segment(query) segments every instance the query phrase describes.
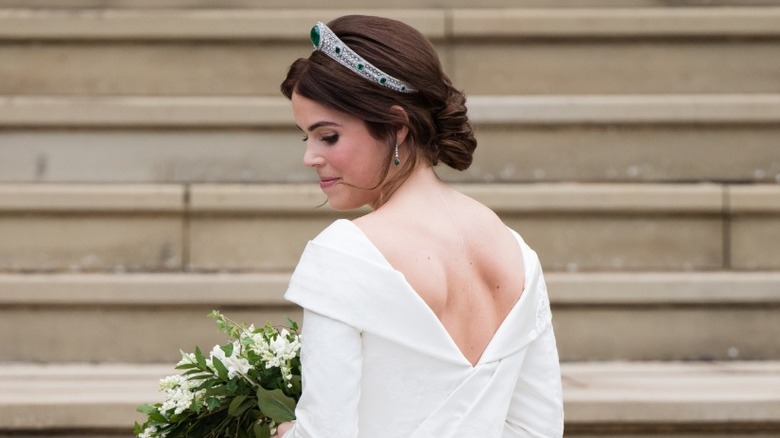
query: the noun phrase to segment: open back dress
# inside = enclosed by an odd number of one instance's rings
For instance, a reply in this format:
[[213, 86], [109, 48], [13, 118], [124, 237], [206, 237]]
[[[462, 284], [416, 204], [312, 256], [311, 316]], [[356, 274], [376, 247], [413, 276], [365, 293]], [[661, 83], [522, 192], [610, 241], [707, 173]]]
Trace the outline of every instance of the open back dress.
[[360, 228], [348, 220], [339, 219], [308, 243], [291, 279], [285, 298], [303, 307], [302, 350], [303, 395], [296, 409], [296, 424], [283, 438], [470, 438], [561, 437], [563, 432], [563, 410], [560, 369], [547, 292], [538, 256], [516, 232], [512, 231], [522, 251], [525, 276], [524, 290], [475, 365], [468, 361], [435, 314], [399, 271], [393, 268]]

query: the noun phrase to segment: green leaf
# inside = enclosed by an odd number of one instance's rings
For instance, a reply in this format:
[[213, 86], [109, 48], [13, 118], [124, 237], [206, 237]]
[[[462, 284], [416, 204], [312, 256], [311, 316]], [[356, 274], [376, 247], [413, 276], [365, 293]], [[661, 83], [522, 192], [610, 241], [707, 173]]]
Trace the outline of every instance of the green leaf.
[[294, 420], [295, 418], [295, 408], [296, 404], [295, 400], [285, 395], [281, 389], [268, 390], [261, 387], [257, 391], [258, 405], [259, 409], [267, 416], [277, 423], [281, 423]]
[[200, 415], [201, 411], [202, 410], [204, 406], [203, 401], [199, 400], [200, 399], [195, 399], [192, 404], [190, 408], [196, 415]]
[[231, 343], [223, 345], [220, 347], [227, 357], [232, 356], [234, 347], [235, 346]]
[[237, 415], [245, 415], [248, 410], [253, 409], [258, 412], [257, 404], [253, 397], [249, 399], [248, 399], [239, 407], [237, 411]]
[[[221, 385], [221, 381], [215, 380], [211, 374], [208, 378], [204, 378], [203, 382], [199, 384], [196, 388], [196, 391], [204, 390], [205, 389], [209, 389], [216, 386]], [[199, 377], [195, 377], [196, 379]]]
[[215, 310], [208, 314], [209, 318], [215, 319], [217, 324], [218, 330], [224, 333], [231, 339], [237, 340], [240, 336], [241, 332], [245, 329], [244, 325], [235, 322], [229, 319], [216, 310]]
[[238, 381], [234, 379], [229, 381], [228, 381], [225, 386], [227, 390], [234, 393], [238, 391]]
[[150, 413], [148, 417], [150, 421], [160, 423], [166, 423], [169, 421], [163, 415], [157, 412], [152, 412], [154, 413]]
[[209, 411], [211, 412], [220, 407], [222, 403], [221, 400], [215, 397], [210, 397], [206, 399], [206, 405]]
[[206, 360], [198, 346], [195, 349], [195, 357], [198, 364], [203, 369], [208, 369], [207, 365]]
[[175, 369], [183, 370], [188, 369], [197, 369], [199, 368], [198, 364], [194, 363], [188, 363], [183, 363], [181, 364], [176, 366]]
[[270, 426], [266, 423], [255, 423], [253, 430], [255, 438], [271, 438], [270, 430]]
[[206, 380], [214, 377], [212, 372], [205, 372], [201, 370], [193, 370], [186, 372], [182, 375], [186, 376], [187, 380]]
[[206, 396], [226, 396], [230, 395], [230, 393], [227, 388], [223, 385], [218, 385], [220, 386], [215, 386], [206, 390]]
[[154, 405], [150, 404], [146, 403], [148, 404], [143, 404], [137, 407], [136, 410], [138, 412], [143, 413], [148, 415], [154, 413], [158, 413], [158, 407]]
[[247, 396], [241, 395], [240, 396], [236, 396], [231, 402], [228, 409], [228, 415], [235, 417], [236, 417], [241, 414], [239, 413], [241, 412], [237, 413], [236, 412], [244, 401], [247, 399]]
[[227, 369], [221, 361], [217, 358], [216, 357], [212, 357], [212, 363], [220, 378], [224, 380], [228, 380], [228, 371]]
[[293, 385], [291, 389], [289, 390], [295, 394], [301, 394], [302, 390], [302, 385], [301, 376], [297, 375], [293, 375], [292, 379], [290, 379], [289, 383]]

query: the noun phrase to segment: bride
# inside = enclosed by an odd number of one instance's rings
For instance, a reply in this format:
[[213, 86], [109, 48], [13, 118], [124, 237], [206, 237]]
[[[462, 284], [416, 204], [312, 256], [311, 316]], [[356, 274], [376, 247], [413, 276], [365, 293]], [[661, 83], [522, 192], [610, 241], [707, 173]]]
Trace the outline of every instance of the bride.
[[296, 422], [280, 425], [277, 436], [287, 438], [437, 438], [562, 437], [563, 419], [560, 370], [545, 283], [536, 253], [490, 209], [451, 188], [436, 176], [434, 167], [441, 162], [460, 171], [470, 167], [476, 143], [467, 115], [464, 94], [454, 88], [442, 69], [434, 48], [418, 31], [398, 21], [368, 16], [344, 16], [327, 24], [318, 23], [311, 29], [312, 55], [293, 63], [281, 88], [291, 102], [296, 123], [305, 138], [304, 164], [315, 171], [330, 207], [344, 211], [370, 205], [371, 212], [353, 221], [338, 219], [307, 245], [284, 297], [304, 308], [302, 357], [303, 395], [296, 409]]

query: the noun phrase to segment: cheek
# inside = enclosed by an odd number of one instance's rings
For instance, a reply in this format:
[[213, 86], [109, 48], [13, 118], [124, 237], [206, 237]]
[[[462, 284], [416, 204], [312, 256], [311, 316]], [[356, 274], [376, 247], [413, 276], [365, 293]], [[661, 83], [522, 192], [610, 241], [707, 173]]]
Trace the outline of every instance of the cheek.
[[335, 148], [328, 152], [328, 159], [332, 166], [345, 170], [349, 170], [362, 175], [374, 176], [384, 168], [386, 159], [385, 145], [376, 141], [374, 138], [357, 141], [351, 143], [342, 148]]
[[340, 170], [347, 170], [351, 161], [354, 161], [355, 155], [345, 148], [340, 148], [336, 147], [328, 150], [325, 156], [329, 164], [333, 167]]
[[383, 141], [379, 141], [373, 138], [367, 139], [363, 146], [363, 154], [364, 162], [373, 169], [382, 169], [386, 166], [387, 152], [387, 144]]

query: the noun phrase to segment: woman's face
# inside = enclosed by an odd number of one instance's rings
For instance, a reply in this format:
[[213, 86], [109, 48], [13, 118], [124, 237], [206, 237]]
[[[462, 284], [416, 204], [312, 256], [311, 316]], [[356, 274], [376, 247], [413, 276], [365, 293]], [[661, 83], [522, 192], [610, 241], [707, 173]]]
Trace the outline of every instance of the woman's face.
[[388, 152], [386, 143], [371, 136], [364, 121], [355, 117], [326, 107], [312, 100], [294, 93], [291, 100], [295, 120], [298, 127], [303, 131], [306, 148], [303, 159], [304, 165], [314, 168], [318, 174], [321, 188], [326, 195], [329, 203], [335, 210], [346, 210], [358, 208], [364, 205], [373, 205], [377, 202], [380, 192], [380, 178], [385, 167]]

